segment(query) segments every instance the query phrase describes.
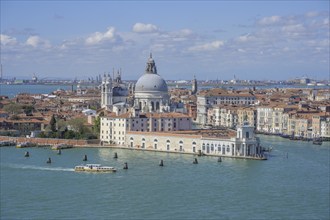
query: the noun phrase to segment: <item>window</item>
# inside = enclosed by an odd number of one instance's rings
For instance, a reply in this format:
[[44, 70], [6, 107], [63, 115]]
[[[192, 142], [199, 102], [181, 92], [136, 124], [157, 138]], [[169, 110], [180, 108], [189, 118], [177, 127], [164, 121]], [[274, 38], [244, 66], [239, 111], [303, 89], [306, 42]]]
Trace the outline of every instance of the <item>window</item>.
[[157, 139], [154, 139], [154, 149], [157, 149], [157, 145], [158, 141]]
[[167, 147], [168, 152], [170, 149], [170, 140], [167, 140], [167, 145], [166, 143]]

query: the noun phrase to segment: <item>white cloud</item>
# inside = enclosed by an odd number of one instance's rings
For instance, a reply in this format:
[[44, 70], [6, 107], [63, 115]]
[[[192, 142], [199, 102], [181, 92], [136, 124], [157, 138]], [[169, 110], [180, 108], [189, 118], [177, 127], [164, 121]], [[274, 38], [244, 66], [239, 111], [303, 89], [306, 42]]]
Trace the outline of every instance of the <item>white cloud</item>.
[[311, 12], [307, 12], [305, 15], [308, 17], [315, 17], [319, 15], [319, 12], [313, 11], [309, 11]]
[[86, 44], [89, 45], [93, 45], [98, 44], [105, 41], [115, 41], [116, 39], [115, 28], [113, 27], [109, 27], [107, 31], [104, 33], [96, 32], [90, 35], [85, 41]]
[[281, 21], [281, 17], [279, 16], [272, 16], [268, 17], [265, 17], [260, 19], [258, 22], [260, 25], [270, 25], [278, 23]]
[[40, 46], [42, 47], [49, 48], [51, 46], [49, 42], [48, 41], [43, 39], [38, 36], [31, 36], [26, 40], [25, 44], [29, 46], [31, 46], [35, 48]]
[[289, 25], [285, 26], [282, 27], [282, 31], [287, 32], [301, 32], [305, 30], [305, 27], [301, 24], [297, 24], [293, 25]]
[[183, 36], [188, 36], [192, 34], [194, 32], [192, 30], [188, 29], [182, 29], [182, 31], [181, 29], [179, 33]]
[[256, 39], [257, 38], [249, 33], [238, 37], [236, 40], [239, 42], [247, 42], [252, 41]]
[[212, 42], [208, 43], [207, 43], [200, 45], [194, 46], [189, 48], [190, 51], [207, 51], [216, 50], [220, 48], [220, 47], [224, 45], [224, 42], [219, 40], [215, 41]]
[[26, 43], [27, 45], [35, 47], [38, 46], [39, 42], [40, 42], [40, 38], [37, 36], [31, 36], [27, 39]]
[[16, 38], [6, 35], [1, 34], [0, 37], [1, 45], [15, 45], [17, 42]]
[[152, 24], [137, 23], [135, 24], [134, 24], [133, 28], [133, 32], [140, 33], [151, 33], [156, 32], [158, 31], [158, 27], [157, 26]]

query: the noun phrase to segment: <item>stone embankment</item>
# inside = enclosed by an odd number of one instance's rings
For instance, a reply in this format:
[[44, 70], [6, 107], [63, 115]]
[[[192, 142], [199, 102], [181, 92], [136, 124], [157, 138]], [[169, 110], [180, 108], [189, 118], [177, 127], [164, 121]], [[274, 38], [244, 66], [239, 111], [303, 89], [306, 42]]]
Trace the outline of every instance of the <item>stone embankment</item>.
[[46, 138], [32, 138], [20, 137], [0, 136], [0, 141], [10, 141], [18, 143], [28, 142], [38, 144], [36, 145], [46, 146], [53, 145], [64, 144], [71, 145], [75, 147], [101, 147], [99, 143], [101, 141], [97, 140], [80, 140], [66, 139]]
[[[63, 139], [41, 138], [32, 138], [18, 137], [0, 136], [0, 142], [2, 141], [6, 141], [19, 143], [28, 142], [37, 144], [39, 146], [51, 146], [60, 144], [64, 144], [71, 145], [74, 147], [89, 147], [108, 148], [127, 149], [132, 150], [149, 151], [158, 152], [171, 153], [188, 154], [198, 156], [198, 153], [194, 153], [178, 151], [164, 151], [152, 149], [144, 148], [145, 149], [139, 148], [134, 148], [123, 146], [106, 144], [102, 145], [100, 144], [100, 140], [81, 140]], [[246, 159], [259, 160], [267, 160], [267, 159], [266, 155], [262, 157], [245, 156], [230, 156], [214, 154], [202, 154], [202, 156], [209, 156], [218, 157], [220, 156], [226, 158]]]

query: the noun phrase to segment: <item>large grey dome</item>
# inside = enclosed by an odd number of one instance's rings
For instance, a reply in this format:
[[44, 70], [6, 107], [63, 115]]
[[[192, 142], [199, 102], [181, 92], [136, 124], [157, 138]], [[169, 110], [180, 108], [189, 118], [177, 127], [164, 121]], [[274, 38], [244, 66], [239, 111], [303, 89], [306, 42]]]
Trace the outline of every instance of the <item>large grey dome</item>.
[[135, 91], [138, 92], [168, 92], [168, 88], [166, 83], [164, 79], [159, 75], [154, 73], [145, 73], [139, 78], [135, 86]]

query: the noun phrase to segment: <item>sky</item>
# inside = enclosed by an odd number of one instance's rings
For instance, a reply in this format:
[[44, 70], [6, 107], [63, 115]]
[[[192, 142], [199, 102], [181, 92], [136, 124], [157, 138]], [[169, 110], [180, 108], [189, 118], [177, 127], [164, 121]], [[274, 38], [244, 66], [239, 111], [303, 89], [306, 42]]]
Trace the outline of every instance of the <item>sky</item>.
[[1, 0], [1, 61], [4, 78], [22, 78], [31, 79], [34, 73], [41, 79], [85, 79], [121, 69], [123, 80], [137, 80], [144, 72], [147, 60], [151, 54], [156, 63], [158, 73], [166, 80], [190, 80], [195, 75], [198, 80], [229, 80], [235, 78], [245, 80], [283, 80], [306, 76], [318, 80], [329, 79], [329, 1], [308, 0], [300, 1], [142, 1], [13, 1]]

